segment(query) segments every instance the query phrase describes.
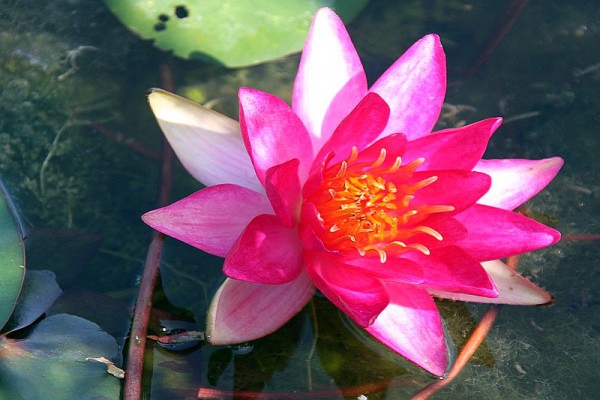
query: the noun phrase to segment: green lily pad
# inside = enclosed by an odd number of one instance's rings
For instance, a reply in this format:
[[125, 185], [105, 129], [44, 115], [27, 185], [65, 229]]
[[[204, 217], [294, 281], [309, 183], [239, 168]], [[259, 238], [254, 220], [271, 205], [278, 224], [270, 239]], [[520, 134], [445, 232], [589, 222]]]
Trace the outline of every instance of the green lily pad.
[[5, 190], [3, 185], [0, 185], [0, 294], [0, 329], [4, 326], [12, 313], [16, 303], [24, 279], [25, 269], [24, 249], [20, 227], [17, 221], [13, 206]]
[[18, 400], [23, 399], [69, 400], [90, 399], [119, 399], [120, 383], [118, 379], [108, 374], [105, 365], [89, 359], [94, 357], [117, 358], [119, 350], [114, 338], [104, 332], [94, 323], [72, 315], [60, 314], [48, 317], [33, 327], [30, 333], [23, 339], [0, 338], [0, 399]]
[[369, 0], [282, 0], [206, 0], [200, 1], [178, 0], [105, 0], [106, 4], [122, 23], [144, 39], [152, 39], [159, 49], [173, 51], [175, 55], [187, 59], [209, 59], [229, 67], [238, 67], [250, 65], [281, 57], [301, 50], [314, 14], [321, 7], [331, 7], [346, 21], [352, 19], [366, 4]]

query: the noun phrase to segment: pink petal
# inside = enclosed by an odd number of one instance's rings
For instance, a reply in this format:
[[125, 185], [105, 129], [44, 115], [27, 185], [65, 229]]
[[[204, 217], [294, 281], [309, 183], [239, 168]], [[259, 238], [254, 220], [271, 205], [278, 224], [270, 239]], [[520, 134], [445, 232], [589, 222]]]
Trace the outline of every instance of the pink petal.
[[239, 124], [234, 120], [186, 99], [160, 89], [155, 89], [148, 95], [148, 100], [156, 118], [167, 139], [183, 165], [193, 177], [207, 186], [225, 183], [233, 183], [259, 192], [263, 190], [257, 178], [246, 150], [241, 136]]
[[309, 275], [319, 290], [333, 303], [361, 327], [366, 327], [372, 324], [375, 319], [388, 304], [389, 299], [383, 284], [376, 278], [362, 270], [339, 262], [340, 257], [319, 257], [321, 252], [305, 252], [305, 260]]
[[148, 212], [142, 216], [143, 221], [155, 229], [161, 232], [214, 255], [224, 257], [248, 223], [258, 215], [273, 212], [266, 196], [243, 187], [229, 184], [223, 184], [209, 187], [199, 191], [177, 202], [165, 207]]
[[478, 203], [510, 210], [514, 209], [533, 197], [552, 181], [562, 166], [564, 162], [560, 157], [547, 158], [549, 159], [535, 160], [514, 159], [482, 160], [475, 166], [474, 170], [486, 173], [492, 177], [492, 184], [488, 193], [481, 198]]
[[298, 167], [299, 163], [297, 159], [293, 159], [283, 164], [271, 168], [266, 172], [265, 183], [265, 189], [271, 203], [276, 214], [284, 225], [291, 227], [295, 225], [299, 218], [302, 196], [302, 192], [298, 175]]
[[421, 285], [428, 288], [433, 288], [450, 292], [463, 293], [486, 297], [497, 297], [497, 292], [493, 284], [479, 262], [475, 260], [468, 254], [459, 248], [453, 246], [450, 246], [432, 250], [429, 256], [417, 251], [407, 252], [397, 259], [393, 258], [389, 260], [390, 263], [397, 262], [402, 265], [403, 260], [408, 260], [421, 266], [423, 271], [423, 281]]
[[304, 249], [320, 251], [324, 251], [325, 249], [323, 243], [319, 238], [325, 231], [318, 212], [314, 204], [309, 202], [304, 202], [301, 207], [301, 222], [298, 228], [299, 236]]
[[389, 288], [390, 304], [379, 315], [372, 326], [367, 327], [366, 331], [390, 348], [434, 375], [441, 376], [445, 374], [448, 362], [445, 339], [439, 313], [432, 298], [425, 290], [411, 286], [398, 285]]
[[430, 293], [438, 297], [456, 300], [474, 302], [502, 304], [523, 305], [535, 305], [546, 304], [552, 300], [551, 295], [522, 276], [502, 262], [498, 260], [483, 262], [482, 265], [493, 281], [499, 293], [498, 298], [489, 298], [456, 293], [452, 293], [436, 290], [431, 290]]
[[300, 274], [302, 267], [302, 250], [296, 229], [282, 225], [277, 217], [272, 215], [259, 215], [251, 221], [235, 243], [226, 257], [222, 271], [231, 278], [255, 283], [279, 285], [290, 282]]
[[382, 137], [392, 133], [405, 133], [409, 140], [414, 140], [430, 133], [440, 114], [446, 90], [446, 65], [445, 55], [438, 36], [431, 34], [421, 39], [412, 46], [375, 82], [370, 91], [378, 93], [391, 108], [391, 117]]
[[295, 280], [283, 285], [264, 285], [228, 279], [221, 286], [213, 298], [208, 312], [206, 336], [208, 341], [215, 345], [226, 345], [242, 343], [263, 337], [273, 332], [281, 327], [302, 309], [312, 297], [314, 291], [314, 287], [308, 275], [303, 272]]
[[293, 109], [303, 122], [311, 135], [315, 152], [319, 150], [341, 121], [356, 105], [365, 94], [367, 90], [367, 81], [361, 62], [342, 21], [331, 9], [322, 8], [316, 14], [305, 44], [293, 91]]
[[[490, 177], [484, 174], [475, 172], [459, 170], [441, 170], [437, 171], [432, 171], [416, 172], [409, 183], [419, 182], [432, 176], [438, 176], [437, 180], [431, 184], [416, 191], [415, 197], [410, 203], [411, 208], [418, 205], [449, 205], [455, 208], [454, 213], [459, 212], [472, 205], [483, 195], [488, 191], [491, 181]], [[400, 190], [400, 185], [397, 185]]]
[[295, 158], [300, 161], [299, 176], [302, 182], [306, 179], [313, 157], [311, 139], [302, 122], [285, 102], [277, 97], [255, 89], [241, 88], [239, 92], [240, 114], [240, 123], [245, 143], [260, 181], [264, 183], [266, 170]]
[[425, 233], [417, 233], [410, 238], [404, 240], [404, 244], [409, 244], [420, 243], [430, 250], [451, 245], [466, 237], [468, 232], [464, 225], [451, 216], [446, 213], [430, 215], [422, 224], [433, 229], [439, 233], [443, 239], [441, 240]]
[[324, 145], [318, 154], [315, 158], [315, 163], [319, 167], [328, 153], [333, 153], [334, 157], [329, 161], [332, 165], [349, 157], [354, 146], [360, 151], [375, 140], [379, 135], [387, 123], [390, 111], [387, 105], [380, 96], [374, 93], [369, 93], [360, 102], [340, 124], [328, 141]]
[[498, 208], [476, 204], [463, 212], [454, 217], [468, 229], [468, 236], [460, 240], [456, 244], [468, 252], [471, 256], [480, 261], [485, 261], [502, 258], [524, 253], [546, 247], [555, 243], [560, 239], [560, 233], [555, 230], [522, 215]]
[[[356, 256], [349, 255], [345, 255], [343, 264], [338, 262], [337, 263], [342, 269], [342, 265], [349, 270], [359, 269], [362, 273], [366, 273], [381, 280], [396, 280], [406, 284], [412, 284], [417, 285], [423, 283], [425, 274], [422, 266], [409, 260], [390, 256], [386, 263], [382, 263], [378, 254], [373, 251], [365, 254], [365, 256], [359, 256], [357, 251]], [[320, 255], [323, 259], [326, 256]]]
[[420, 170], [436, 170], [453, 169], [472, 170], [484, 153], [491, 136], [501, 123], [501, 118], [491, 118], [458, 128], [442, 130], [409, 142], [402, 158], [405, 164], [422, 157], [426, 160], [420, 167]]

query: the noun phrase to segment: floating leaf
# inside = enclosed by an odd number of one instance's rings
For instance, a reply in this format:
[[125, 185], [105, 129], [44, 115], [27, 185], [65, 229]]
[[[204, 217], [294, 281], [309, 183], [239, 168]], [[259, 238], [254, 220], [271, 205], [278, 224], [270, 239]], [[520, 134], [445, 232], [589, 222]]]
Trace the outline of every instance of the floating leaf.
[[205, 338], [204, 332], [194, 330], [197, 326], [190, 322], [173, 320], [160, 320], [161, 324], [163, 328], [164, 336], [150, 335], [147, 336], [148, 339], [155, 340], [158, 345], [169, 351], [182, 351], [187, 350], [196, 346], [206, 339]]
[[4, 186], [0, 184], [0, 295], [0, 330], [4, 326], [12, 313], [16, 303], [23, 282], [25, 271], [25, 267], [24, 250], [20, 226], [17, 221], [14, 208], [5, 190]]
[[66, 290], [47, 312], [48, 315], [59, 314], [65, 313], [78, 316], [86, 319], [98, 324], [101, 328], [112, 336], [116, 338], [120, 346], [123, 346], [130, 328], [131, 313], [129, 309], [130, 304], [126, 302], [118, 300], [104, 294], [87, 290]]
[[21, 399], [69, 400], [92, 399], [119, 399], [120, 381], [106, 372], [106, 366], [94, 361], [85, 361], [91, 357], [103, 357], [114, 360], [118, 355], [119, 350], [114, 338], [104, 332], [94, 323], [72, 315], [60, 314], [48, 317], [33, 327], [30, 333], [23, 339], [0, 338], [0, 398]]
[[56, 277], [53, 272], [45, 270], [28, 270], [23, 283], [22, 289], [12, 315], [4, 328], [4, 333], [9, 333], [27, 326], [31, 324], [43, 314], [54, 302], [60, 295], [62, 291], [56, 282]]
[[178, 0], [104, 0], [108, 7], [127, 27], [145, 39], [153, 39], [157, 47], [164, 50], [172, 50], [177, 56], [188, 59], [202, 58], [210, 59], [229, 67], [237, 67], [255, 64], [287, 55], [301, 50], [314, 14], [319, 7], [332, 7], [346, 21], [352, 19], [364, 6], [369, 0], [285, 0], [256, 0], [252, 1], [236, 0], [208, 0], [200, 1]]

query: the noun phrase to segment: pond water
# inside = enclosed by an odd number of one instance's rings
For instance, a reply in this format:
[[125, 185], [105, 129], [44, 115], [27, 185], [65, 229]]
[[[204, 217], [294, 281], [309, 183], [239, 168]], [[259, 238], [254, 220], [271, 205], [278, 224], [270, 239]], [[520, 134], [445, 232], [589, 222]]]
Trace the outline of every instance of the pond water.
[[[297, 54], [253, 67], [230, 69], [210, 63], [173, 58], [125, 29], [100, 0], [58, 0], [44, 4], [31, 0], [1, 0], [0, 31], [0, 174], [26, 225], [27, 268], [54, 270], [63, 293], [46, 314], [70, 313], [91, 321], [115, 338], [125, 357], [131, 314], [152, 232], [139, 217], [156, 206], [160, 179], [161, 133], [144, 99], [147, 88], [164, 86], [166, 70], [179, 94], [200, 102], [211, 102], [218, 111], [237, 118], [237, 91], [240, 86], [255, 87], [289, 100], [299, 58]], [[563, 232], [563, 240], [551, 247], [520, 258], [519, 271], [554, 295], [553, 305], [538, 307], [504, 306], [482, 347], [456, 380], [433, 397], [443, 399], [593, 399], [600, 390], [600, 279], [598, 237], [600, 233], [599, 127], [600, 119], [600, 5], [595, 1], [532, 1], [519, 13], [517, 1], [373, 1], [347, 26], [372, 82], [415, 41], [431, 31], [441, 36], [448, 62], [448, 93], [438, 128], [457, 126], [493, 116], [504, 116], [504, 124], [492, 139], [485, 158], [542, 158], [561, 155], [566, 163], [556, 179], [527, 205], [528, 215]], [[175, 352], [148, 341], [144, 377], [144, 399], [195, 399], [200, 388], [211, 398], [337, 398], [406, 399], [436, 378], [380, 347], [359, 331], [323, 297], [318, 294], [301, 313], [280, 330], [264, 339], [234, 347], [216, 347], [204, 343]], [[154, 300], [149, 334], [202, 330], [209, 301], [223, 279], [221, 260], [171, 239], [165, 240], [160, 277]], [[452, 333], [454, 356], [487, 307], [439, 302], [447, 329]], [[176, 161], [172, 174], [171, 202], [201, 188]], [[0, 399], [34, 398], [1, 389]]]

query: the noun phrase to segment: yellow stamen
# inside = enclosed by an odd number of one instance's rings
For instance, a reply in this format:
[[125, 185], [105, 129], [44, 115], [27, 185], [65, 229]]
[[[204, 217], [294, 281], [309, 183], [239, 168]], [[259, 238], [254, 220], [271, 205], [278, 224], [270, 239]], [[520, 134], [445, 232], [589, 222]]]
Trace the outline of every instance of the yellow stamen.
[[386, 149], [384, 148], [382, 148], [379, 156], [371, 165], [372, 168], [376, 168], [382, 165], [385, 160], [386, 156]]
[[[393, 164], [383, 168], [387, 155], [386, 149], [382, 148], [378, 157], [370, 162], [364, 160], [357, 162], [359, 155], [358, 149], [353, 145], [349, 158], [324, 171], [321, 190], [307, 200], [315, 204], [325, 230], [321, 238], [327, 249], [342, 252], [356, 252], [361, 256], [366, 256], [372, 252], [376, 253], [381, 263], [385, 263], [390, 256], [410, 251], [418, 251], [426, 255], [430, 255], [430, 249], [418, 241], [419, 235], [424, 234], [434, 238], [439, 241], [444, 241], [443, 235], [427, 224], [427, 218], [432, 214], [454, 211], [454, 207], [449, 205], [423, 204], [411, 206], [411, 201], [418, 196], [418, 191], [434, 183], [439, 178], [433, 175], [415, 182], [413, 178], [414, 172], [426, 161], [422, 157], [402, 166], [401, 157], [396, 157]], [[328, 196], [318, 194], [327, 192]]]

